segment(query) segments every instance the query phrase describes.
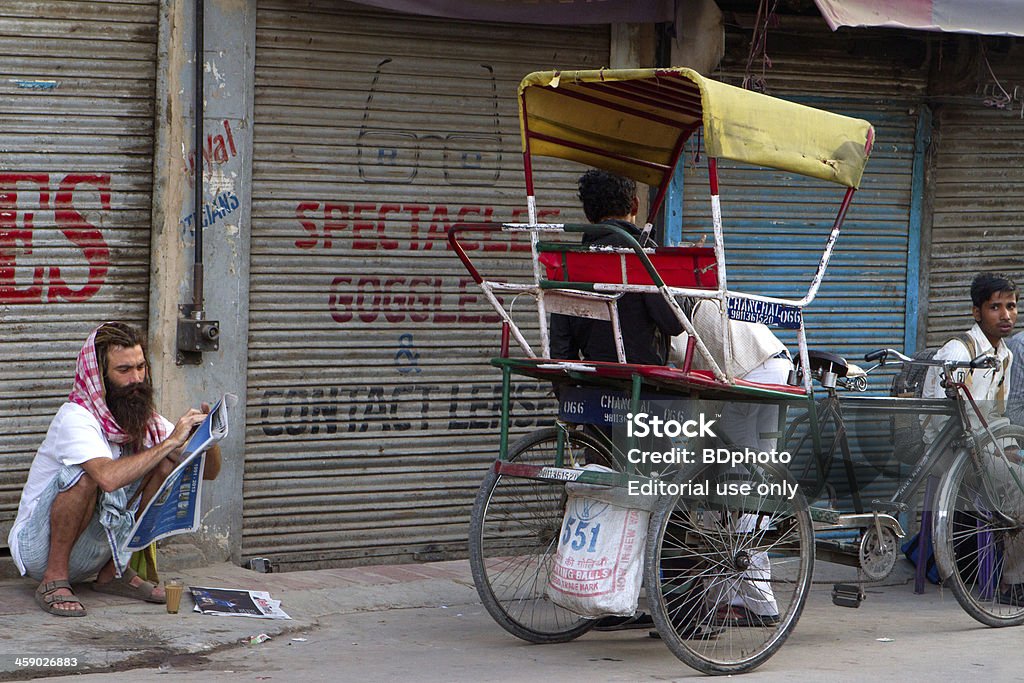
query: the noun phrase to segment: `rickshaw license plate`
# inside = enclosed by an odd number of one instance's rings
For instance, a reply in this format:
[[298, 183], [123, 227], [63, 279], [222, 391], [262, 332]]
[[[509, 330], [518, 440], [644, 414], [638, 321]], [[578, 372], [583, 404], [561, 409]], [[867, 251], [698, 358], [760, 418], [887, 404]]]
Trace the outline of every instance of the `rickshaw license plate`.
[[728, 315], [730, 319], [744, 322], [759, 323], [772, 327], [788, 329], [799, 329], [802, 322], [802, 312], [800, 308], [781, 304], [741, 298], [728, 298]]

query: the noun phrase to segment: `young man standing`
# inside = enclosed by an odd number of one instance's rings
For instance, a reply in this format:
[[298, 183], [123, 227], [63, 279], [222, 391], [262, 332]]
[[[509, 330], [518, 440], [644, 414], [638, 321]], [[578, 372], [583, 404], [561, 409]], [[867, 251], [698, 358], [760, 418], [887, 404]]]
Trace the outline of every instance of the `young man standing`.
[[[1017, 319], [1017, 305], [1018, 289], [1014, 282], [1004, 275], [984, 272], [976, 275], [971, 284], [972, 313], [976, 324], [965, 334], [970, 339], [952, 338], [933, 356], [937, 360], [971, 361], [979, 355], [990, 354], [996, 356], [997, 362], [994, 368], [972, 370], [969, 383], [971, 393], [987, 419], [1003, 416], [1013, 356], [1005, 341], [1012, 333]], [[928, 370], [922, 392], [923, 398], [944, 398], [947, 392], [941, 385], [941, 373], [939, 368], [933, 367]], [[924, 427], [926, 441], [930, 443], [938, 433], [941, 420], [926, 420]]]
[[[1012, 333], [1017, 319], [1018, 289], [1014, 282], [1004, 275], [993, 273], [979, 273], [973, 280], [971, 286], [972, 312], [976, 324], [963, 336], [949, 340], [933, 357], [938, 360], [968, 361], [986, 353], [996, 357], [995, 367], [955, 371], [968, 387], [977, 406], [988, 424], [1004, 416], [1009, 380], [1013, 365], [1013, 355], [1006, 342]], [[1003, 554], [999, 578], [999, 602], [1017, 605], [1024, 604], [1024, 539], [1017, 535], [1009, 535], [1004, 539]], [[1020, 468], [1019, 464], [1004, 464], [1001, 458], [991, 458], [990, 463], [992, 476], [1004, 489], [1003, 502], [1017, 508], [1003, 510], [1010, 514], [1021, 514], [1024, 500], [1013, 477], [1008, 476], [1007, 466]], [[941, 384], [940, 368], [932, 367], [928, 371], [922, 393], [923, 398], [946, 398], [946, 390]], [[934, 441], [944, 420], [924, 418], [924, 438], [927, 443]], [[976, 416], [969, 410], [975, 429], [981, 429]]]

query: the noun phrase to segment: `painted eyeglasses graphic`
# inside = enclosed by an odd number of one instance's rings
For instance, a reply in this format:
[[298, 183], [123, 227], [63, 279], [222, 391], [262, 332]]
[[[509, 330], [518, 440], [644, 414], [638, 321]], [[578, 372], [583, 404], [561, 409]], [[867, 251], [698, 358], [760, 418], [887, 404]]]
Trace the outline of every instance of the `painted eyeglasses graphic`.
[[[500, 176], [502, 151], [496, 80], [491, 66], [480, 65], [485, 77], [487, 93], [484, 97], [458, 97], [457, 108], [474, 101], [487, 103], [477, 120], [484, 121], [485, 132], [446, 133], [442, 131], [411, 130], [423, 122], [439, 118], [414, 109], [417, 99], [436, 107], [438, 94], [403, 93], [389, 88], [400, 80], [397, 74], [385, 72], [384, 67], [394, 61], [389, 58], [378, 63], [369, 91], [357, 140], [358, 173], [362, 181], [372, 183], [412, 183], [420, 173], [440, 173], [447, 184], [454, 185], [492, 185]], [[481, 80], [477, 79], [460, 79], [462, 83]], [[410, 125], [400, 129], [402, 121], [407, 121]]]

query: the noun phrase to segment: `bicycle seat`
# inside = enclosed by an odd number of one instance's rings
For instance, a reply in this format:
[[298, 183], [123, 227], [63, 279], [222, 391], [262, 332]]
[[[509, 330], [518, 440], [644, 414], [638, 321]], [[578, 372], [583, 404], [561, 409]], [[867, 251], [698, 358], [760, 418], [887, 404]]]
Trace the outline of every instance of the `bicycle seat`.
[[822, 372], [829, 372], [833, 373], [838, 377], [844, 377], [848, 374], [849, 364], [845, 359], [838, 355], [828, 352], [813, 350], [808, 350], [808, 357], [812, 375], [817, 375]]

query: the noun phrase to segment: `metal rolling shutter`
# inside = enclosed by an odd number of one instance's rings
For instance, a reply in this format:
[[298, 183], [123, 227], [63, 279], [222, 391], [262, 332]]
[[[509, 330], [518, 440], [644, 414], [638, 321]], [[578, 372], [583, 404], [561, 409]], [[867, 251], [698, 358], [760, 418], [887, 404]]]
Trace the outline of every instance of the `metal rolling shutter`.
[[0, 5], [0, 131], [3, 137], [0, 171], [0, 354], [0, 546], [5, 546], [29, 466], [55, 411], [69, 394], [74, 374], [74, 362], [83, 340], [98, 322], [117, 318], [145, 326], [147, 320], [155, 77], [158, 7], [156, 0], [83, 1], [43, 0], [36, 2], [6, 2]]
[[[878, 57], [891, 51], [864, 49], [877, 39], [891, 46], [892, 34], [868, 31], [830, 33], [820, 20], [784, 26], [769, 33], [771, 68], [765, 75], [768, 94], [870, 121], [876, 129], [875, 145], [860, 188], [855, 195], [820, 290], [804, 314], [809, 348], [835, 352], [855, 363], [863, 363], [864, 352], [881, 347], [904, 348], [908, 285], [908, 253], [912, 176], [918, 103], [924, 99], [925, 68], [912, 68]], [[722, 162], [720, 168], [722, 207], [729, 287], [740, 291], [797, 298], [806, 294], [843, 196], [844, 187], [788, 174]], [[683, 235], [688, 239], [712, 234], [705, 155], [694, 164], [692, 156], [684, 178]], [[869, 459], [887, 459], [890, 448], [887, 418], [868, 414], [848, 424], [856, 449]], [[728, 53], [717, 77], [737, 85], [742, 80], [748, 42], [734, 29], [727, 37]], [[865, 500], [890, 494], [894, 482], [860, 461], [855, 470]], [[887, 394], [891, 376], [878, 373], [868, 390]], [[831, 484], [842, 487], [846, 479], [841, 464], [832, 468]], [[776, 329], [776, 332], [795, 353], [796, 333]], [[850, 504], [842, 488], [838, 490], [844, 505]], [[911, 58], [916, 54], [911, 47], [905, 47]]]
[[[484, 468], [497, 453], [500, 374], [487, 361], [498, 352], [499, 334], [495, 317], [444, 240], [447, 225], [466, 222], [526, 220], [515, 86], [524, 74], [542, 68], [594, 68], [608, 63], [608, 27], [560, 29], [532, 26], [468, 23], [378, 12], [327, 0], [259, 0], [257, 26], [250, 343], [244, 491], [243, 554], [269, 556], [281, 565], [299, 567], [387, 559], [433, 559], [465, 553], [470, 506]], [[564, 220], [583, 220], [575, 199], [576, 170], [548, 163], [540, 170], [538, 205]], [[470, 239], [478, 247], [470, 254], [485, 272], [520, 278], [530, 262], [503, 243]], [[516, 382], [515, 428], [521, 433], [549, 418], [546, 385]], [[532, 310], [532, 302], [521, 302], [517, 311]]]
[[[1024, 282], [1024, 149], [1024, 126], [1019, 98], [1006, 110], [987, 108], [981, 103], [985, 95], [978, 95], [976, 99], [958, 104], [947, 104], [936, 111], [938, 142], [934, 168], [934, 191], [929, 278], [930, 297], [927, 324], [927, 345], [936, 347], [972, 324], [969, 286], [972, 278], [978, 271], [1002, 271], [1015, 278], [1019, 286]], [[1012, 93], [1024, 79], [1024, 70], [1017, 66], [1014, 73], [998, 70], [1001, 83]]]
[[[896, 51], [892, 32], [860, 31], [830, 32], [821, 19], [793, 19], [769, 31], [768, 42], [771, 67], [765, 74], [768, 94], [870, 121], [876, 129], [875, 144], [860, 188], [854, 198], [820, 291], [805, 313], [809, 347], [836, 352], [857, 363], [865, 351], [883, 346], [903, 349], [912, 171], [918, 104], [923, 100], [926, 80], [923, 39], [907, 38]], [[731, 286], [769, 295], [803, 296], [815, 270], [845, 188], [774, 171], [736, 170], [734, 164], [720, 164], [723, 223], [726, 230], [727, 272]], [[689, 168], [684, 180], [684, 231], [710, 226], [706, 163]], [[716, 77], [736, 85], [742, 81], [749, 37], [733, 28], [727, 36], [728, 53]]]

